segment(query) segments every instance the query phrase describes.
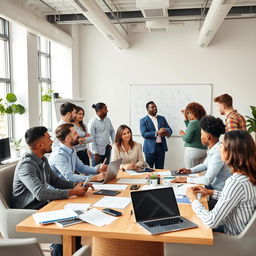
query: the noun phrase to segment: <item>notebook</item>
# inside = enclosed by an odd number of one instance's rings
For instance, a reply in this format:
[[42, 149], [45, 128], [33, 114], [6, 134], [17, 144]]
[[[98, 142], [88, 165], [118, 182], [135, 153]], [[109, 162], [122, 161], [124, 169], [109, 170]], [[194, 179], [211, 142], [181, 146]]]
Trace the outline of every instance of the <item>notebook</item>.
[[193, 228], [198, 227], [197, 225], [181, 216], [179, 211], [174, 192], [172, 187], [167, 187], [167, 188], [148, 190], [137, 191], [131, 192], [131, 196], [136, 222], [147, 232], [153, 235], [158, 234], [174, 231]]

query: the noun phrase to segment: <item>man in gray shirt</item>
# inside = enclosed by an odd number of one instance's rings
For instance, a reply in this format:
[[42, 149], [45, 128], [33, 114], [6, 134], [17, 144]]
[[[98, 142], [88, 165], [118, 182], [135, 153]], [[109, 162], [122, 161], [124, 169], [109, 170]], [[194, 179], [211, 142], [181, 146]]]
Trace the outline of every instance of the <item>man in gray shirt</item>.
[[[26, 153], [17, 165], [14, 175], [12, 197], [12, 208], [29, 209], [39, 209], [45, 205], [51, 200], [61, 199], [76, 195], [77, 196], [83, 196], [89, 187], [83, 187], [81, 182], [76, 184], [62, 179], [55, 175], [49, 166], [47, 158], [43, 157], [45, 153], [50, 153], [51, 151], [52, 142], [46, 128], [41, 126], [42, 127], [34, 127], [27, 130], [25, 134], [25, 139], [30, 149], [30, 152]], [[53, 251], [53, 255], [61, 255], [60, 251], [62, 250], [60, 245], [52, 245]]]
[[88, 128], [89, 132], [93, 138], [93, 142], [88, 146], [90, 146], [90, 150], [92, 154], [92, 166], [94, 166], [100, 163], [104, 163], [103, 162], [106, 157], [106, 164], [108, 164], [110, 159], [111, 152], [112, 146], [111, 147], [110, 137], [113, 144], [115, 137], [115, 132], [111, 122], [107, 115], [108, 110], [106, 105], [103, 103], [92, 104], [92, 108], [94, 108], [96, 112], [96, 115], [89, 121]]

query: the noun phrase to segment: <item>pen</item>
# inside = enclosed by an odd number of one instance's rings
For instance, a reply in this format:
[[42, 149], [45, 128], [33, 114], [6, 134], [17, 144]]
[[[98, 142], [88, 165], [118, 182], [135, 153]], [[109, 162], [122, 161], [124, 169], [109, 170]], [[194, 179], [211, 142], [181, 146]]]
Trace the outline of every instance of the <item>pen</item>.
[[176, 187], [180, 187], [184, 185], [183, 184], [180, 184]]
[[108, 158], [105, 158], [102, 164], [103, 165], [106, 163], [107, 159]]
[[129, 221], [130, 219], [133, 214], [133, 209], [132, 211], [131, 209], [130, 214]]

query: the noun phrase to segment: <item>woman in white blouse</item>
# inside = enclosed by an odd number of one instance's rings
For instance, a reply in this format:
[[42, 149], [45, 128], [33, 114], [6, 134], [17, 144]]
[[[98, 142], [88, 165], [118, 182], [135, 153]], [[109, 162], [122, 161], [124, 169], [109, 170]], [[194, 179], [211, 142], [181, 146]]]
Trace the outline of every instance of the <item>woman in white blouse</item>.
[[115, 142], [113, 145], [112, 150], [112, 155], [111, 160], [113, 161], [122, 158], [122, 163], [121, 168], [125, 170], [138, 170], [147, 166], [146, 162], [144, 160], [142, 152], [142, 148], [141, 144], [134, 141], [133, 141], [132, 137], [132, 133], [131, 129], [127, 126], [125, 125], [121, 125], [118, 129], [116, 133]]
[[[223, 232], [230, 235], [237, 235], [241, 233], [251, 218], [256, 209], [256, 146], [250, 134], [246, 131], [238, 130], [234, 130], [225, 134], [222, 146], [220, 148], [222, 158], [230, 168], [232, 174], [226, 181], [222, 191], [212, 190], [206, 189], [200, 186], [196, 186], [192, 188], [188, 188], [186, 193], [192, 204], [192, 208], [204, 224], [216, 231]], [[197, 200], [196, 193], [212, 196], [214, 199], [218, 200], [213, 209], [209, 211]]]
[[87, 128], [83, 121], [84, 115], [84, 109], [78, 106], [76, 108], [76, 115], [74, 123], [74, 127], [78, 134], [80, 138], [79, 139], [79, 144], [75, 146], [76, 151], [79, 158], [85, 165], [90, 165], [89, 159], [87, 151], [87, 143], [89, 143], [93, 141], [93, 139], [89, 133], [87, 133]]

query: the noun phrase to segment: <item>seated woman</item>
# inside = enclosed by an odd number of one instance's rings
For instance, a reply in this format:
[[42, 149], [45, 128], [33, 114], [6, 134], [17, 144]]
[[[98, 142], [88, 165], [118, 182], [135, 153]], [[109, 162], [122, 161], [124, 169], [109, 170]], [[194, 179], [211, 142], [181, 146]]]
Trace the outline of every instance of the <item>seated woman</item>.
[[[211, 190], [198, 186], [188, 188], [186, 193], [192, 204], [192, 208], [193, 210], [201, 220], [204, 223], [211, 228], [215, 228], [214, 231], [221, 232], [231, 235], [239, 235], [244, 229], [256, 209], [256, 146], [251, 136], [248, 132], [240, 130], [236, 130], [225, 133], [223, 143], [220, 149], [222, 158], [231, 169], [232, 175], [226, 180], [225, 185], [222, 191]], [[218, 200], [214, 208], [209, 212], [197, 199], [196, 193], [200, 193], [204, 195], [209, 195]]]
[[146, 162], [144, 160], [142, 152], [142, 148], [141, 144], [133, 141], [132, 137], [132, 133], [131, 129], [127, 126], [125, 125], [121, 125], [116, 132], [115, 143], [113, 144], [112, 151], [111, 161], [113, 161], [122, 158], [122, 163], [121, 168], [125, 170], [138, 170], [147, 166]]
[[185, 143], [185, 155], [184, 153], [185, 168], [191, 168], [203, 162], [206, 157], [206, 151], [207, 147], [201, 144], [201, 134], [200, 121], [206, 114], [206, 112], [202, 105], [198, 104], [200, 103], [193, 102], [189, 104], [188, 104], [185, 110], [182, 111], [184, 114], [185, 121], [184, 121], [187, 128], [185, 133], [182, 129], [179, 133], [182, 137], [182, 138]]

